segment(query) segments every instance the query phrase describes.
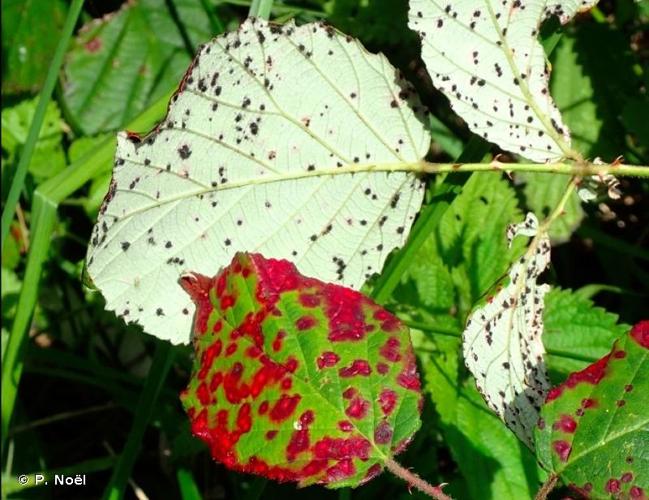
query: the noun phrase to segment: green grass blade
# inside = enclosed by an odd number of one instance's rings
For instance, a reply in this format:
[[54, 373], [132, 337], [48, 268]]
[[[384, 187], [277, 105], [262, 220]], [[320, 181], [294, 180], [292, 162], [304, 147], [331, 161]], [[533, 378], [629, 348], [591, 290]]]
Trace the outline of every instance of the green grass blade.
[[152, 365], [148, 375], [137, 407], [133, 424], [125, 445], [104, 493], [104, 499], [111, 500], [116, 500], [123, 497], [124, 491], [140, 449], [143, 435], [147, 427], [155, 406], [155, 403], [167, 377], [173, 358], [174, 351], [170, 343], [158, 341], [156, 347]]
[[[455, 196], [454, 184], [445, 182], [435, 189], [432, 200], [422, 210], [410, 233], [409, 238], [405, 246], [392, 256], [375, 284], [371, 295], [377, 303], [383, 303], [388, 299], [399, 282], [403, 273], [407, 268], [412, 258], [423, 244], [436, 226]], [[489, 150], [489, 144], [476, 136], [472, 136], [462, 153], [457, 160], [459, 162], [480, 161]]]
[[34, 219], [33, 227], [38, 227], [38, 231], [32, 231], [32, 241], [26, 267], [24, 279], [14, 320], [5, 352], [2, 369], [2, 396], [1, 411], [2, 451], [4, 449], [9, 427], [15, 404], [17, 391], [23, 367], [23, 356], [28, 337], [28, 332], [37, 298], [42, 265], [46, 259], [57, 216], [56, 205], [43, 197], [37, 192], [35, 196], [32, 212]]
[[182, 467], [177, 469], [176, 475], [181, 495], [182, 500], [201, 500], [202, 498], [191, 471]]
[[378, 303], [383, 303], [389, 298], [415, 254], [426, 240], [450, 205], [454, 195], [450, 190], [438, 196], [434, 197], [430, 204], [424, 207], [411, 231], [407, 244], [393, 256], [381, 274], [372, 292], [373, 299]]
[[223, 23], [220, 18], [216, 14], [213, 6], [208, 3], [208, 0], [200, 0], [201, 5], [209, 21], [212, 32], [211, 34], [215, 36], [224, 32], [225, 28]]
[[273, 0], [253, 0], [249, 12], [249, 17], [256, 17], [266, 19], [270, 18], [271, 11], [273, 3]]
[[1, 219], [1, 237], [0, 248], [4, 248], [4, 244], [10, 228], [24, 183], [29, 165], [37, 142], [44, 119], [47, 106], [51, 98], [61, 65], [82, 8], [83, 0], [73, 0], [67, 15], [63, 31], [52, 60], [41, 92], [40, 97], [16, 171], [13, 178]]

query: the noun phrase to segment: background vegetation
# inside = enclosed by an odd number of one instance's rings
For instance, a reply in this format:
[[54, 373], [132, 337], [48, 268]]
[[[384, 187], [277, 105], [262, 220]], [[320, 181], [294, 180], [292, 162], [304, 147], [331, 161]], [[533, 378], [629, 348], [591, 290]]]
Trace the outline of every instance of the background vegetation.
[[[2, 334], [3, 374], [3, 494], [13, 498], [116, 498], [123, 489], [128, 498], [287, 498], [307, 495], [311, 498], [409, 498], [405, 485], [386, 474], [357, 490], [328, 491], [315, 486], [306, 491], [228, 472], [213, 463], [203, 445], [192, 437], [177, 395], [189, 377], [191, 348], [168, 346], [104, 311], [102, 297], [83, 287], [82, 273], [88, 236], [110, 178], [115, 131], [124, 128], [144, 133], [163, 117], [167, 103], [200, 43], [235, 26], [248, 14], [249, 0], [179, 0], [85, 1], [68, 45], [65, 16], [83, 3], [79, 0], [2, 0], [2, 199], [4, 204], [22, 158], [34, 147], [16, 213], [2, 251]], [[374, 296], [419, 329], [412, 333], [427, 391], [423, 427], [399, 462], [414, 468], [431, 483], [450, 482], [447, 492], [458, 498], [522, 498], [532, 496], [544, 478], [531, 453], [488, 411], [462, 368], [458, 336], [470, 307], [502, 275], [509, 262], [502, 236], [505, 225], [529, 208], [543, 215], [561, 194], [565, 178], [521, 175], [511, 181], [488, 174], [430, 180], [426, 231], [410, 235], [422, 243], [417, 252], [401, 252], [374, 286]], [[649, 182], [624, 179], [620, 201], [602, 200], [583, 208], [574, 200], [553, 235], [555, 246], [548, 282], [558, 286], [549, 298], [546, 323], [550, 373], [554, 382], [608, 351], [611, 341], [644, 315], [649, 294]], [[649, 2], [606, 1], [562, 31], [548, 22], [542, 37], [553, 66], [552, 92], [581, 152], [610, 161], [621, 154], [628, 163], [649, 164]], [[359, 39], [372, 51], [381, 51], [414, 82], [430, 111], [434, 142], [431, 158], [436, 161], [489, 159], [500, 152], [471, 135], [428, 79], [419, 56], [418, 38], [406, 28], [407, 2], [394, 0], [275, 0], [271, 17], [279, 22], [294, 17], [300, 23], [323, 19]], [[37, 488], [17, 483], [18, 474], [35, 472], [89, 474], [83, 488]], [[44, 120], [38, 139], [28, 137], [42, 89]], [[50, 69], [60, 43], [64, 64]], [[392, 293], [381, 293], [389, 279], [399, 284]], [[45, 79], [56, 85], [50, 100]]]

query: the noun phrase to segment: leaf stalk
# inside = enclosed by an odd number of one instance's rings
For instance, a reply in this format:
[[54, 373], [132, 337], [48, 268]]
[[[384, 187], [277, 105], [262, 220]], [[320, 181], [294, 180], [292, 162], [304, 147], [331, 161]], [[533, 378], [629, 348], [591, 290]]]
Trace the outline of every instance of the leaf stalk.
[[386, 468], [395, 475], [407, 482], [410, 486], [415, 488], [432, 498], [439, 500], [451, 500], [451, 497], [445, 494], [442, 490], [443, 484], [438, 486], [434, 486], [425, 481], [418, 475], [402, 466], [392, 459], [388, 458], [385, 463]]

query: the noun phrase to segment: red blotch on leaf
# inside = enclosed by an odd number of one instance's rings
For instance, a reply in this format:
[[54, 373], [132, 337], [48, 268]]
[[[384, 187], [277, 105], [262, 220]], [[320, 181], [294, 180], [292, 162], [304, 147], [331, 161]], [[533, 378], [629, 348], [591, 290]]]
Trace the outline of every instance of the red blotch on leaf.
[[344, 378], [351, 377], [358, 375], [363, 376], [369, 376], [371, 373], [371, 369], [369, 363], [365, 360], [354, 360], [350, 366], [341, 368], [339, 371], [339, 376]]
[[346, 432], [350, 432], [352, 431], [354, 427], [352, 423], [348, 420], [338, 421], [338, 426], [341, 431]]
[[621, 482], [626, 483], [631, 482], [633, 478], [633, 473], [629, 472], [625, 472], [620, 478]]
[[560, 417], [558, 421], [553, 424], [553, 429], [562, 431], [566, 433], [574, 433], [577, 427], [577, 423], [571, 416], [563, 414]]
[[209, 404], [210, 400], [210, 392], [208, 389], [207, 385], [205, 383], [201, 383], [198, 387], [197, 392], [197, 396], [202, 405], [206, 405]]
[[644, 491], [641, 487], [635, 486], [634, 486], [630, 488], [629, 493], [631, 498], [638, 499], [645, 499]]
[[369, 330], [366, 325], [363, 310], [363, 306], [377, 307], [359, 292], [336, 285], [329, 285], [324, 290], [325, 311], [326, 315], [330, 322], [330, 331], [328, 335], [329, 340], [334, 342], [349, 341], [358, 341], [363, 339]]
[[88, 53], [94, 53], [100, 50], [102, 46], [102, 42], [100, 38], [96, 37], [95, 37], [90, 40], [84, 44], [84, 47]]
[[381, 444], [387, 444], [391, 442], [393, 434], [393, 429], [386, 420], [382, 420], [377, 426], [374, 432], [374, 439], [376, 443]]
[[631, 336], [638, 344], [647, 349], [649, 349], [649, 320], [643, 320], [638, 323], [632, 328], [631, 332]]
[[251, 411], [251, 407], [249, 403], [244, 403], [240, 408], [237, 417], [237, 427], [241, 433], [246, 433], [250, 431], [252, 425], [252, 421], [250, 413]]
[[366, 461], [369, 457], [369, 453], [371, 448], [371, 444], [367, 439], [359, 437], [341, 438], [332, 438], [326, 437], [315, 443], [313, 450], [315, 457], [321, 459], [331, 459], [338, 460], [356, 457]]
[[334, 352], [330, 351], [323, 352], [317, 359], [316, 363], [319, 369], [322, 369], [335, 366], [340, 360], [340, 356]]
[[391, 414], [395, 407], [397, 399], [397, 393], [390, 389], [384, 389], [379, 396], [379, 404], [383, 413], [387, 416]]
[[619, 479], [611, 478], [606, 483], [604, 488], [605, 492], [614, 494], [620, 492], [620, 483]]
[[361, 397], [358, 396], [353, 398], [350, 402], [349, 406], [345, 409], [345, 413], [350, 417], [356, 419], [360, 419], [364, 418], [367, 414], [370, 406], [369, 402]]
[[321, 303], [320, 299], [317, 295], [313, 294], [300, 294], [299, 299], [300, 304], [305, 307], [312, 308], [318, 307]]
[[353, 387], [350, 387], [343, 391], [342, 395], [344, 399], [351, 399], [358, 393], [357, 389]]
[[598, 384], [604, 376], [606, 372], [606, 369], [611, 357], [610, 353], [596, 362], [590, 365], [582, 371], [571, 373], [566, 381], [558, 386], [551, 389], [548, 394], [546, 401], [549, 402], [555, 400], [562, 394], [565, 389], [571, 389], [581, 383], [586, 383], [594, 385]]
[[299, 318], [296, 322], [296, 328], [301, 331], [307, 330], [312, 328], [318, 324], [315, 318], [307, 315], [308, 316], [303, 316]]
[[558, 440], [551, 443], [554, 450], [558, 455], [561, 461], [566, 462], [570, 454], [571, 450], [571, 445], [567, 442], [562, 440]]
[[355, 473], [355, 467], [351, 459], [343, 459], [334, 465], [328, 468], [326, 472], [327, 480], [328, 482], [338, 481], [342, 480], [351, 476]]
[[272, 347], [273, 351], [278, 352], [282, 349], [283, 339], [285, 338], [286, 334], [287, 333], [283, 330], [279, 330], [272, 344]]
[[393, 362], [397, 362], [401, 359], [401, 355], [399, 351], [400, 347], [400, 340], [396, 337], [390, 337], [382, 347], [379, 352], [382, 357], [389, 361]]
[[283, 394], [271, 409], [269, 415], [270, 419], [275, 422], [280, 422], [290, 417], [295, 410], [301, 399], [301, 395], [297, 395], [290, 396]]
[[389, 372], [389, 367], [386, 363], [380, 362], [378, 362], [376, 368], [378, 373], [382, 375], [384, 375]]

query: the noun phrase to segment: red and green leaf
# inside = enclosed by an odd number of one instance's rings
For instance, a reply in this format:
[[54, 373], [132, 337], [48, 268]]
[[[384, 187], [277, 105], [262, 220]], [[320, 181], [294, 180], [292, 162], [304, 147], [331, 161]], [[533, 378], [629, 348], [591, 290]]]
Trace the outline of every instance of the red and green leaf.
[[181, 397], [192, 424], [192, 431], [208, 445], [214, 458], [234, 470], [258, 474], [280, 481], [297, 481], [302, 485], [321, 483], [330, 487], [355, 486], [377, 475], [387, 460], [404, 449], [420, 424], [420, 384], [408, 330], [392, 315], [356, 291], [300, 275], [293, 264], [283, 260], [266, 259], [259, 255], [238, 253], [230, 265], [213, 278], [193, 274], [182, 277], [182, 284], [197, 305], [194, 329], [195, 359], [191, 381]]
[[649, 488], [649, 415], [648, 407], [649, 383], [649, 320], [636, 325], [628, 336], [617, 341], [610, 353], [581, 371], [572, 373], [565, 382], [549, 391], [536, 432], [537, 456], [543, 466], [561, 477], [564, 482], [588, 497], [599, 498], [625, 498], [646, 499]]

